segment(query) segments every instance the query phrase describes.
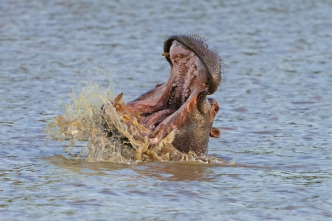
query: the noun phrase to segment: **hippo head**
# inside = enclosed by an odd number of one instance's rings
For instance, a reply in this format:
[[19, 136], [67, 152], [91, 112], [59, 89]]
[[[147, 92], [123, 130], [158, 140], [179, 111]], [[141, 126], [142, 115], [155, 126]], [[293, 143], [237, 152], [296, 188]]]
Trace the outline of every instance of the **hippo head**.
[[139, 119], [139, 123], [151, 129], [152, 133], [148, 136], [151, 144], [157, 144], [171, 132], [176, 131], [172, 145], [182, 152], [187, 152], [192, 151], [198, 153], [206, 154], [209, 136], [215, 137], [219, 137], [219, 130], [212, 127], [213, 121], [220, 107], [215, 100], [211, 98], [207, 98], [207, 95], [215, 92], [220, 84], [221, 78], [221, 59], [216, 53], [210, 50], [203, 40], [193, 36], [183, 35], [172, 35], [164, 43], [164, 54], [171, 67], [170, 76], [166, 82], [158, 85], [153, 89], [143, 94], [133, 101], [129, 102], [126, 107], [129, 113], [135, 116]]

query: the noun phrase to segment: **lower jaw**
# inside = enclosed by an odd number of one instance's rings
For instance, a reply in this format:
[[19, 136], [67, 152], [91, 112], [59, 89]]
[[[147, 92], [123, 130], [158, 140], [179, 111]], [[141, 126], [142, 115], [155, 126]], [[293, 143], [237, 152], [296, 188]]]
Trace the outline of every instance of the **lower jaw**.
[[[162, 110], [160, 110], [153, 112], [147, 116], [143, 117], [140, 119], [140, 123], [144, 125], [149, 128], [155, 129], [158, 125], [162, 124], [167, 118], [172, 118], [175, 113], [179, 116], [178, 110], [185, 107], [182, 106], [187, 105], [187, 102], [189, 98], [200, 92], [199, 91], [199, 90], [197, 90], [192, 93], [184, 97], [183, 102], [182, 101], [174, 102], [170, 102], [170, 97], [165, 103], [166, 108]], [[190, 90], [189, 87], [188, 90]]]

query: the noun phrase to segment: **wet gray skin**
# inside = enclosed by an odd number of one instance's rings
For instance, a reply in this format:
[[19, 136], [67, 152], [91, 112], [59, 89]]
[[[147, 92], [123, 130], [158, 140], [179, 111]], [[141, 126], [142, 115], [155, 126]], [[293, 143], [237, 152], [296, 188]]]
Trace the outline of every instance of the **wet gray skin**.
[[200, 39], [192, 36], [182, 35], [175, 35], [169, 37], [164, 44], [164, 54], [171, 67], [171, 72], [169, 78], [165, 83], [157, 85], [155, 88], [143, 94], [135, 100], [128, 103], [127, 108], [130, 113], [140, 119], [140, 123], [153, 129], [150, 139], [151, 144], [157, 144], [171, 132], [175, 129], [175, 137], [172, 144], [179, 150], [185, 152], [193, 151], [197, 153], [206, 154], [209, 137], [219, 137], [219, 130], [212, 127], [213, 121], [220, 107], [214, 99], [207, 99], [207, 95], [215, 92], [220, 84], [221, 76], [221, 61], [218, 55], [214, 52], [208, 49], [207, 45]]

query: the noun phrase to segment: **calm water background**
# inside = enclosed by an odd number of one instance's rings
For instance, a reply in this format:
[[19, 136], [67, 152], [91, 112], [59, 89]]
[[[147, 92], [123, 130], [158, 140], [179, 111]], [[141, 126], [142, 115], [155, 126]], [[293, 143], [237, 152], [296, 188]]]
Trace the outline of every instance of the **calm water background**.
[[[51, 1], [29, 0], [12, 1], [1, 0], [0, 8], [0, 220], [204, 220], [332, 220], [332, 107], [332, 2], [328, 0], [260, 1], [247, 0], [231, 1], [194, 1], [190, 4], [186, 1], [73, 1], [57, 0]], [[164, 37], [174, 33], [196, 33], [206, 38], [224, 60], [224, 81], [213, 97], [218, 100], [221, 110], [216, 118], [215, 126], [220, 127], [222, 134], [220, 139], [209, 141], [209, 153], [230, 161], [234, 158], [239, 166], [233, 167], [210, 165], [170, 163], [147, 163], [135, 165], [123, 165], [108, 163], [88, 163], [67, 158], [62, 149], [65, 143], [48, 141], [45, 135], [45, 127], [53, 118], [62, 113], [62, 106], [70, 102], [70, 91], [79, 89], [84, 81], [93, 81], [106, 88], [111, 78], [115, 92], [125, 92], [125, 100], [130, 100], [168, 78], [169, 65], [161, 55]]]

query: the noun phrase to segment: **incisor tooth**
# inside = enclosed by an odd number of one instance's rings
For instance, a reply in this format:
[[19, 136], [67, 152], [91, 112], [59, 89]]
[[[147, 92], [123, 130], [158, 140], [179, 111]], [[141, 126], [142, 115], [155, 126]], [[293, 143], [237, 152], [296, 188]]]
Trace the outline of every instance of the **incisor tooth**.
[[165, 52], [161, 54], [163, 55], [161, 56], [169, 57], [170, 55], [170, 53], [169, 52]]

